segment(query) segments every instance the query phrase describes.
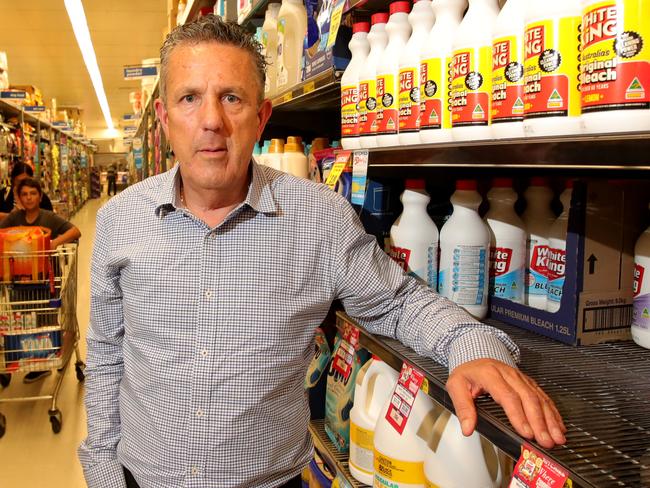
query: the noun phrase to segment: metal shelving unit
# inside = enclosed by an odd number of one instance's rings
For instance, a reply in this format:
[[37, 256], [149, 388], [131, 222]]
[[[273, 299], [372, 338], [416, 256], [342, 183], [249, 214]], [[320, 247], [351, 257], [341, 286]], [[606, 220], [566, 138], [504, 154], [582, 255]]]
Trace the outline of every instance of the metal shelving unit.
[[[576, 486], [597, 488], [650, 486], [650, 418], [647, 414], [650, 403], [650, 352], [639, 347], [630, 341], [575, 348], [497, 321], [489, 320], [485, 322], [507, 332], [520, 347], [522, 359], [520, 368], [537, 381], [554, 400], [564, 418], [567, 429], [567, 444], [548, 451], [536, 445], [537, 449], [565, 468]], [[360, 344], [399, 371], [404, 360], [422, 370], [429, 382], [429, 396], [453, 412], [453, 407], [444, 387], [447, 377], [447, 369], [429, 359], [420, 356], [394, 339], [375, 336], [361, 328]], [[479, 415], [478, 431], [514, 459], [518, 458], [524, 439], [515, 433], [501, 407], [488, 397], [481, 397], [476, 401]], [[337, 312], [338, 318], [354, 324], [353, 320], [342, 312]]]
[[323, 109], [329, 109], [340, 106], [340, 78], [343, 72], [330, 69], [311, 78], [273, 97], [272, 102], [275, 111], [315, 111]]

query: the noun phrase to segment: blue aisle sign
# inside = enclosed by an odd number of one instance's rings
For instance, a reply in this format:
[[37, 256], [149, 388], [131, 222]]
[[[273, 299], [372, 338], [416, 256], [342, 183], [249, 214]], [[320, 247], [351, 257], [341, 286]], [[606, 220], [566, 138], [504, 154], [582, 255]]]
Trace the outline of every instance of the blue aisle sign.
[[0, 98], [5, 99], [26, 99], [27, 95], [26, 92], [22, 91], [10, 90], [2, 90], [4, 91], [0, 91]]
[[133, 66], [129, 67], [124, 67], [124, 80], [132, 80], [155, 76], [158, 74], [157, 67], [155, 66]]
[[44, 106], [25, 106], [24, 108], [25, 112], [42, 113], [44, 113], [46, 109], [46, 107]]

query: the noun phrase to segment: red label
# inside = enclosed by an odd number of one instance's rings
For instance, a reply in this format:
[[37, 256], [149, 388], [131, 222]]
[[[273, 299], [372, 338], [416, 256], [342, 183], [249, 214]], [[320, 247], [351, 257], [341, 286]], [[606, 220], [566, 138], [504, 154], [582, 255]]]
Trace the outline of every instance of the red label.
[[542, 275], [546, 275], [549, 261], [549, 247], [545, 245], [539, 246], [534, 246], [531, 255], [529, 266], [531, 270], [536, 272]]
[[494, 277], [503, 275], [509, 272], [510, 268], [512, 255], [513, 253], [512, 249], [496, 247], [498, 248], [490, 247], [490, 276]]
[[650, 64], [643, 61], [630, 61], [618, 63], [614, 66], [602, 66], [592, 69], [588, 62], [582, 65], [583, 72], [581, 76], [581, 101], [584, 113], [594, 111], [612, 109], [622, 109], [628, 107], [650, 108]]
[[583, 49], [588, 47], [594, 43], [609, 39], [615, 39], [617, 32], [617, 9], [615, 4], [611, 4], [590, 11], [583, 16], [582, 29], [582, 45]]
[[368, 82], [360, 82], [358, 89], [358, 135], [368, 135], [373, 133], [373, 127], [376, 121], [376, 100], [371, 91]]
[[359, 341], [360, 332], [356, 327], [348, 323], [346, 323], [338, 348], [332, 362], [331, 369], [341, 374], [343, 380], [347, 380], [351, 374], [354, 357]]
[[406, 425], [419, 390], [424, 380], [424, 375], [418, 370], [404, 361], [400, 374], [399, 380], [391, 397], [391, 401], [385, 418], [401, 436]]
[[549, 248], [549, 254], [547, 270], [547, 274], [549, 281], [564, 277], [565, 273], [566, 259], [566, 254], [565, 250]]
[[644, 267], [640, 265], [635, 263], [634, 268], [633, 294], [634, 297], [638, 296], [639, 293], [643, 285], [644, 271]]
[[526, 443], [522, 447], [522, 453], [515, 467], [509, 488], [514, 488], [560, 488], [564, 487], [568, 479], [568, 475], [567, 471], [545, 457], [539, 452]]
[[538, 26], [533, 28], [527, 29], [525, 33], [525, 60], [530, 58], [541, 54], [544, 49], [545, 35], [544, 26]]
[[489, 116], [488, 112], [490, 108], [489, 101], [489, 97], [487, 93], [466, 92], [464, 95], [451, 99], [452, 110], [452, 122], [454, 127], [477, 125], [487, 125]]
[[544, 79], [535, 79], [526, 83], [524, 99], [526, 107], [526, 117], [544, 116], [553, 115], [568, 115], [569, 103], [569, 79], [564, 75], [550, 75], [542, 77]]
[[341, 100], [341, 133], [343, 137], [355, 136], [358, 135], [357, 91], [356, 87], [351, 87], [349, 88], [342, 89]]
[[405, 272], [409, 271], [408, 267], [410, 256], [411, 250], [405, 248], [401, 248], [393, 246], [390, 246], [390, 250], [389, 255]]
[[396, 96], [398, 92], [395, 82], [395, 76], [391, 74], [387, 74], [378, 76], [377, 81], [377, 134], [397, 134], [399, 126], [399, 114]]
[[399, 132], [415, 132], [419, 130], [420, 126], [420, 89], [417, 78], [417, 70], [410, 68], [400, 72], [399, 83]]
[[506, 41], [495, 43], [493, 46], [493, 70], [505, 67], [510, 61], [510, 41], [506, 40]]
[[466, 52], [462, 52], [457, 54], [453, 57], [452, 66], [452, 79], [455, 79], [466, 76], [469, 72], [470, 68], [470, 51]]

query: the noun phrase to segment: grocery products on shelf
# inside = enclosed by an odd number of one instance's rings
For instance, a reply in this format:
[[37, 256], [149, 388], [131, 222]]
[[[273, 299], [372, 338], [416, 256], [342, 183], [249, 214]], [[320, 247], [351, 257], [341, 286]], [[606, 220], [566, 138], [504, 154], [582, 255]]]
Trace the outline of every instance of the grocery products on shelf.
[[277, 51], [278, 33], [277, 24], [280, 7], [280, 3], [270, 3], [267, 8], [264, 21], [262, 28], [262, 41], [263, 51], [267, 64], [267, 68], [265, 82], [265, 96], [272, 96], [276, 93], [277, 75]]
[[634, 252], [634, 275], [633, 292], [634, 296], [633, 309], [633, 320], [631, 330], [633, 340], [638, 344], [646, 349], [650, 349], [650, 227], [641, 234], [636, 242]]
[[561, 306], [566, 267], [566, 242], [568, 225], [569, 213], [571, 206], [572, 184], [572, 180], [567, 180], [566, 187], [560, 197], [563, 207], [562, 212], [550, 227], [549, 232], [549, 257], [547, 271], [548, 276], [547, 293], [547, 310], [551, 312], [555, 312], [559, 310]]
[[358, 22], [353, 25], [353, 34], [349, 44], [349, 48], [352, 54], [351, 60], [341, 78], [341, 142], [344, 149], [360, 149], [359, 134], [359, 99], [358, 95], [359, 83], [359, 73], [365, 62], [370, 51], [370, 45], [367, 38], [370, 27], [369, 22]]
[[277, 58], [276, 90], [280, 92], [297, 85], [301, 80], [301, 63], [304, 37], [307, 31], [307, 13], [302, 0], [283, 0], [278, 12], [277, 29]]
[[309, 176], [308, 158], [305, 154], [304, 146], [301, 137], [291, 136], [287, 138], [287, 142], [284, 147], [284, 152], [282, 156], [281, 166], [281, 170], [292, 175], [303, 178], [308, 178]]

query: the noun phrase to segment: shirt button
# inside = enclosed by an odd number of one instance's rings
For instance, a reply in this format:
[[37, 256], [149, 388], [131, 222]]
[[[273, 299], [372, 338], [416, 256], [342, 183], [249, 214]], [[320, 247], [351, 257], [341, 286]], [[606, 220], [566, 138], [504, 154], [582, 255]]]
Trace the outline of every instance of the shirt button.
[[190, 471], [193, 476], [195, 476], [199, 474], [199, 468], [195, 466], [192, 466]]
[[196, 413], [197, 417], [203, 417], [204, 413], [204, 411], [203, 410], [199, 408]]
[[200, 353], [203, 358], [204, 356], [204, 358], [208, 356], [208, 350], [206, 349], [202, 349]]
[[208, 289], [208, 290], [205, 291], [205, 297], [207, 298], [211, 298], [212, 296], [212, 291]]

